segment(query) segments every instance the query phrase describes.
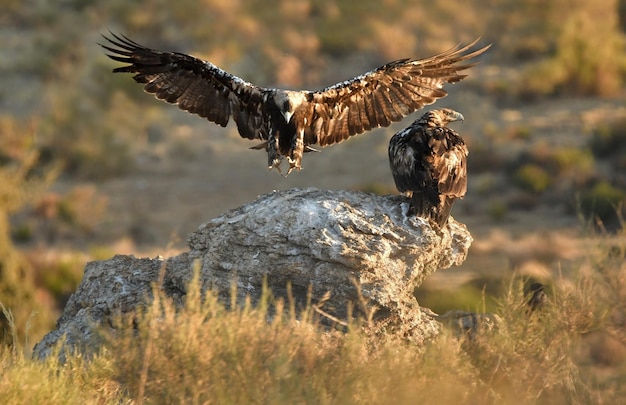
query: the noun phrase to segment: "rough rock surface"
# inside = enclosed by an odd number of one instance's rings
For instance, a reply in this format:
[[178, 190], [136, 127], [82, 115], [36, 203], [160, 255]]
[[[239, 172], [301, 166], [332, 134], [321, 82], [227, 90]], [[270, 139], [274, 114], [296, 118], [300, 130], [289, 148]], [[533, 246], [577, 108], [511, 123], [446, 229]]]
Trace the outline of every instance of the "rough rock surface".
[[294, 189], [261, 196], [254, 202], [230, 211], [202, 226], [188, 237], [189, 251], [167, 260], [116, 256], [108, 260], [88, 263], [80, 286], [70, 299], [54, 330], [35, 346], [34, 354], [41, 359], [51, 353], [51, 349], [64, 335], [66, 348], [90, 349], [98, 345], [94, 327], [111, 327], [111, 316], [130, 313], [149, 302], [153, 286], [157, 282], [164, 293], [178, 303], [182, 303], [194, 270], [194, 263], [199, 264], [202, 288], [215, 290], [225, 303], [230, 302], [233, 282], [237, 285], [237, 299], [240, 303], [247, 295], [254, 301], [260, 298], [264, 279], [275, 296], [286, 297], [288, 283], [296, 302], [305, 302], [310, 289], [314, 303], [324, 297], [323, 311], [338, 319], [345, 319], [349, 306], [377, 308], [371, 328], [373, 332], [397, 333], [418, 344], [438, 334], [440, 326], [433, 318], [429, 309], [422, 312], [412, 292], [429, 275], [438, 270], [461, 264], [466, 257], [472, 238], [465, 226], [451, 219], [445, 227], [438, 229], [421, 218], [409, 218], [405, 216], [408, 200], [400, 196], [381, 196], [351, 191], [325, 191], [314, 189]]

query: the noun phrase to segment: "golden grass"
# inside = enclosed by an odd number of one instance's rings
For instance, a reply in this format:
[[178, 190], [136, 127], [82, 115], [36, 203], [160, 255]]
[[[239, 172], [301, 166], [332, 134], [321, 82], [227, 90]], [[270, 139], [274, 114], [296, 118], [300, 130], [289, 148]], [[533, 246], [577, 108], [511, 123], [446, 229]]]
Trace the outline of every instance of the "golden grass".
[[75, 355], [62, 365], [53, 357], [41, 362], [27, 359], [15, 344], [0, 351], [2, 367], [0, 390], [6, 403], [254, 403], [376, 404], [385, 403], [414, 403], [419, 398], [430, 398], [439, 403], [594, 403], [619, 399], [617, 380], [625, 378], [618, 365], [612, 378], [599, 381], [587, 358], [580, 358], [581, 346], [590, 331], [608, 330], [598, 293], [603, 286], [589, 277], [581, 278], [581, 282], [557, 284], [548, 292], [548, 303], [534, 312], [529, 312], [521, 283], [513, 282], [499, 304], [495, 329], [463, 337], [447, 331], [420, 350], [396, 338], [368, 336], [357, 322], [349, 325], [347, 333], [330, 331], [319, 323], [310, 308], [298, 314], [288, 304], [266, 297], [261, 305], [227, 310], [210, 292], [202, 297], [196, 282], [192, 283], [183, 308], [179, 309], [159, 292], [152, 305], [130, 318], [118, 320], [116, 333], [105, 335], [103, 349], [89, 360]]

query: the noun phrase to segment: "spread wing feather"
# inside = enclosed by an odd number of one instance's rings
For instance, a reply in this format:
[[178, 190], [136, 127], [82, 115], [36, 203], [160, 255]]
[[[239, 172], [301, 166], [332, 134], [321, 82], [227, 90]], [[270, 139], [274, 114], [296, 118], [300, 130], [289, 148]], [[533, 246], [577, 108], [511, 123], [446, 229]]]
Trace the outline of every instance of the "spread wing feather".
[[[385, 127], [448, 94], [442, 87], [447, 83], [455, 83], [467, 76], [462, 72], [475, 64], [466, 61], [487, 51], [489, 45], [471, 52], [477, 40], [465, 46], [457, 46], [432, 57], [421, 59], [401, 59], [349, 80], [315, 92], [301, 91], [307, 101], [305, 116], [305, 145], [316, 144], [323, 146], [330, 145], [377, 127]], [[258, 87], [207, 62], [182, 53], [158, 51], [144, 47], [124, 36], [110, 33], [111, 37], [103, 36], [108, 45], [100, 45], [110, 52], [108, 57], [128, 65], [116, 68], [113, 72], [126, 72], [135, 73], [134, 80], [144, 85], [144, 89], [158, 98], [177, 105], [183, 110], [196, 114], [222, 126], [226, 126], [231, 118], [236, 122], [240, 134], [243, 138], [268, 140], [271, 127], [267, 104], [269, 95], [277, 90]]]
[[[403, 59], [389, 63], [365, 74], [316, 92], [311, 93], [315, 107], [312, 127], [317, 143], [324, 146], [343, 141], [349, 137], [377, 127], [385, 127], [448, 94], [443, 88], [444, 84], [458, 82], [467, 76], [461, 72], [475, 65], [475, 63], [462, 63], [485, 52], [491, 45], [469, 52], [479, 39], [465, 46], [457, 46], [432, 57], [421, 59]], [[343, 114], [347, 110], [359, 110], [359, 113]]]
[[100, 45], [110, 52], [109, 58], [129, 65], [114, 69], [114, 72], [126, 72], [135, 73], [134, 80], [144, 85], [146, 91], [169, 103], [176, 104], [183, 110], [196, 114], [224, 127], [232, 116], [236, 123], [241, 136], [250, 139], [268, 139], [268, 133], [262, 106], [264, 89], [256, 86], [222, 70], [210, 63], [181, 53], [159, 51], [144, 47], [124, 36], [110, 33], [111, 37], [103, 36], [110, 45]]

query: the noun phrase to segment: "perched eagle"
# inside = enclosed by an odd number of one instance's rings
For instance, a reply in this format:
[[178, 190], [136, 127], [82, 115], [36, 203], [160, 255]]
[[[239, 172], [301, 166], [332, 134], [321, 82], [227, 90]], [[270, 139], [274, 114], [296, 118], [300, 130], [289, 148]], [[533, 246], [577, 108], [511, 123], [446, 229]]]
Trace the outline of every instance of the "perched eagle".
[[448, 94], [443, 88], [445, 83], [455, 83], [466, 77], [462, 72], [475, 64], [465, 62], [485, 52], [490, 45], [471, 51], [478, 39], [463, 47], [459, 46], [429, 58], [397, 60], [365, 74], [318, 91], [294, 91], [259, 87], [227, 72], [210, 63], [182, 53], [155, 50], [144, 47], [124, 36], [111, 33], [111, 37], [103, 36], [109, 45], [99, 44], [111, 53], [107, 55], [114, 60], [128, 64], [112, 71], [135, 73], [134, 80], [144, 85], [145, 91], [182, 109], [225, 127], [232, 116], [242, 138], [262, 140], [253, 149], [267, 150], [269, 169], [276, 168], [280, 173], [280, 165], [284, 157], [289, 161], [289, 170], [300, 169], [303, 152], [314, 151], [311, 145], [327, 146], [377, 127], [385, 127]]
[[446, 224], [455, 199], [465, 196], [467, 182], [466, 159], [468, 151], [463, 139], [453, 130], [445, 126], [450, 122], [464, 120], [462, 114], [450, 109], [445, 108], [430, 111], [391, 138], [388, 151], [391, 169], [398, 191], [411, 193], [411, 197], [408, 214], [431, 219], [441, 227]]

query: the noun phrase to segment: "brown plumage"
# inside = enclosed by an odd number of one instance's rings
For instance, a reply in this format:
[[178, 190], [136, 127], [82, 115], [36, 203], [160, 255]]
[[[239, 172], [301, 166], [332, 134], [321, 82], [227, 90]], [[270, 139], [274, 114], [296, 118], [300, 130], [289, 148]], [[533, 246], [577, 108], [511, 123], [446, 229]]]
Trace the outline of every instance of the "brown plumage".
[[453, 130], [447, 127], [447, 123], [464, 119], [461, 113], [446, 108], [430, 111], [391, 138], [388, 151], [391, 170], [398, 190], [409, 193], [411, 197], [408, 214], [431, 219], [441, 227], [446, 224], [455, 199], [465, 196], [467, 183], [466, 158], [469, 153], [462, 138]]
[[177, 105], [182, 109], [205, 118], [223, 127], [233, 118], [242, 137], [264, 141], [252, 149], [266, 149], [269, 167], [279, 169], [284, 156], [289, 160], [289, 170], [300, 169], [303, 152], [314, 150], [310, 145], [328, 146], [377, 127], [385, 127], [446, 95], [444, 84], [458, 82], [467, 76], [461, 72], [475, 64], [465, 62], [485, 52], [490, 45], [472, 51], [478, 40], [464, 47], [459, 46], [426, 59], [404, 59], [392, 62], [367, 73], [318, 91], [294, 91], [259, 87], [243, 80], [210, 63], [182, 53], [158, 51], [144, 47], [124, 36], [119, 36], [111, 33], [111, 37], [103, 36], [109, 45], [100, 45], [110, 52], [109, 58], [128, 64], [113, 71], [135, 73], [134, 80], [145, 85], [144, 89], [158, 98]]

